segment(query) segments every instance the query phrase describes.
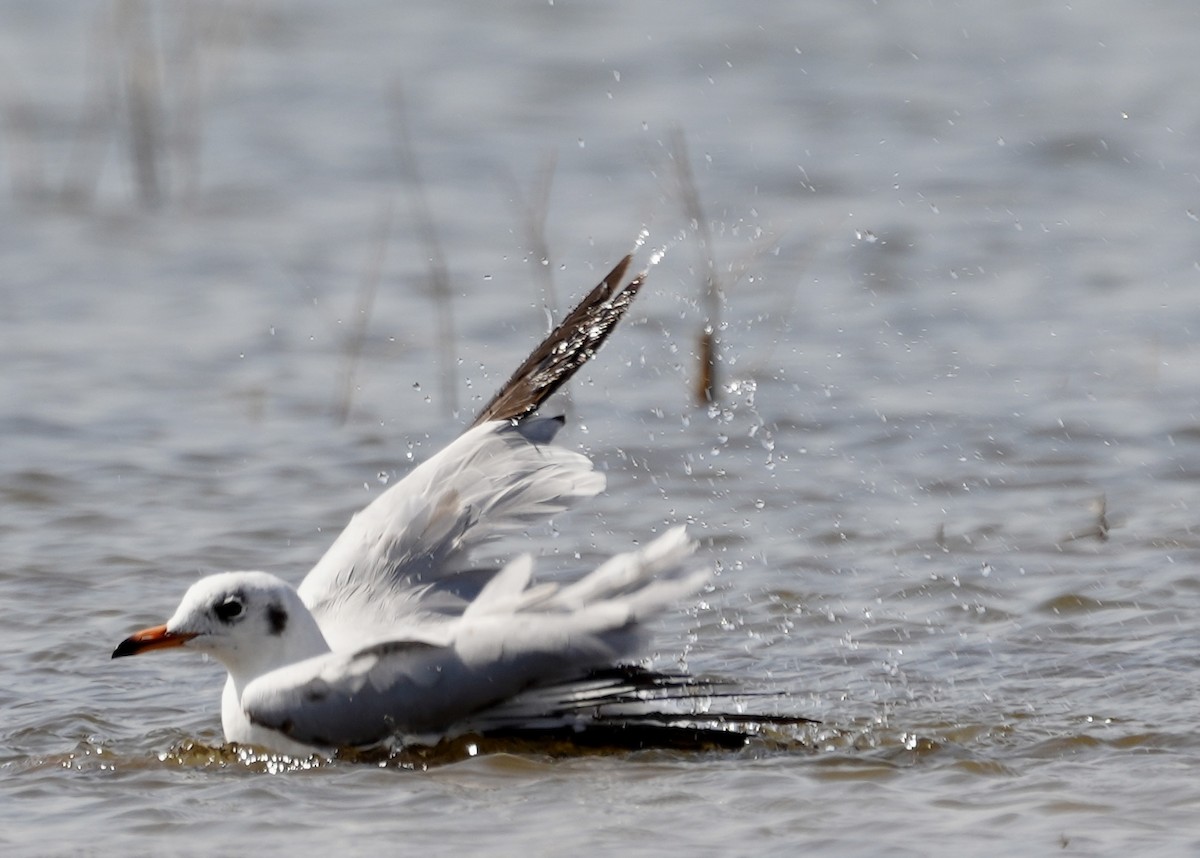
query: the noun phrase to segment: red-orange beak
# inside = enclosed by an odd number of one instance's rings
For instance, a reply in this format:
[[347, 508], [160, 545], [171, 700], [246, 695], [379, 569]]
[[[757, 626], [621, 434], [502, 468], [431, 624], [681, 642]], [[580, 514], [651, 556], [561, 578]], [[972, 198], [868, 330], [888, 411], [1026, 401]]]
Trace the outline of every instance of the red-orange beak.
[[139, 631], [122, 641], [112, 653], [112, 658], [116, 658], [134, 655], [153, 650], [178, 647], [197, 636], [193, 633], [173, 633], [168, 631], [166, 625], [161, 625]]

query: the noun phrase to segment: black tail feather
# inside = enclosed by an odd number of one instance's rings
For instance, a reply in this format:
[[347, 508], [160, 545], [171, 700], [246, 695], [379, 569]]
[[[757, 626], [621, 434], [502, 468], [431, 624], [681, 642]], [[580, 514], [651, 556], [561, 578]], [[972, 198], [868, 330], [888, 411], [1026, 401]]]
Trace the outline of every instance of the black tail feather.
[[[561, 737], [582, 745], [600, 744], [621, 747], [666, 747], [704, 745], [739, 747], [765, 727], [789, 728], [809, 727], [819, 723], [804, 716], [746, 711], [745, 705], [752, 699], [777, 699], [779, 694], [744, 690], [729, 680], [655, 671], [635, 666], [621, 665], [598, 669], [578, 678], [531, 688], [510, 703], [491, 710], [472, 726], [473, 732], [490, 737]], [[720, 707], [733, 700], [737, 705]]]
[[740, 750], [750, 742], [750, 735], [741, 731], [691, 725], [622, 722], [610, 724], [596, 723], [577, 728], [566, 726], [554, 728], [512, 728], [485, 733], [482, 738], [489, 742], [512, 743], [552, 749], [559, 746], [581, 750], [615, 752], [648, 750], [652, 749], [693, 752]]

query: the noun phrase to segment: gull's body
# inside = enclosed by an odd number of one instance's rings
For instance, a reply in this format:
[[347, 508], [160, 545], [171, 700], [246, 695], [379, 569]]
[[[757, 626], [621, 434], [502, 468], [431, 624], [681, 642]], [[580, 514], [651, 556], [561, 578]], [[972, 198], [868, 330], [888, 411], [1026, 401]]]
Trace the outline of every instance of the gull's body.
[[628, 256], [533, 353], [467, 431], [360, 511], [298, 587], [263, 572], [232, 572], [206, 577], [192, 586], [167, 624], [137, 633], [119, 645], [113, 657], [180, 645], [211, 654], [229, 673], [222, 700], [222, 724], [226, 740], [293, 754], [374, 743], [395, 735], [445, 733], [513, 724], [530, 712], [531, 700], [560, 712], [583, 712], [588, 698], [573, 681], [636, 653], [645, 636], [644, 621], [702, 587], [708, 572], [689, 566], [692, 544], [678, 527], [635, 552], [616, 556], [572, 585], [531, 584], [532, 558], [520, 556], [495, 573], [470, 569], [469, 551], [487, 539], [549, 516], [604, 489], [604, 480], [584, 455], [549, 445], [562, 420], [531, 417], [539, 405], [595, 352], [637, 292], [641, 275], [619, 290]]

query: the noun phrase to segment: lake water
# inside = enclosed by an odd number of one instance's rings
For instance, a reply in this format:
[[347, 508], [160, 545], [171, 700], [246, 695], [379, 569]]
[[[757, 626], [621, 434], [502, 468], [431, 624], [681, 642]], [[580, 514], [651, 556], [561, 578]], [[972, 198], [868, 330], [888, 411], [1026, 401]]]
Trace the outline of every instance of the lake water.
[[[1193, 855], [1200, 849], [1200, 623], [1200, 8], [1192, 0], [1063, 2], [461, 3], [10, 3], [3, 8], [0, 331], [0, 844], [7, 855], [158, 853], [521, 855]], [[565, 445], [588, 452], [609, 477], [605, 496], [496, 552], [534, 548], [548, 573], [579, 569], [685, 521], [719, 572], [715, 590], [662, 620], [652, 663], [735, 677], [777, 694], [775, 709], [818, 719], [827, 728], [809, 749], [758, 746], [727, 754], [487, 755], [429, 769], [342, 762], [287, 772], [220, 753], [219, 667], [183, 653], [112, 663], [110, 650], [132, 630], [165, 620], [196, 576], [229, 568], [262, 568], [298, 582], [351, 513], [456, 433], [546, 328], [546, 305], [575, 300], [630, 248], [642, 226], [667, 254], [609, 346], [572, 384]], [[724, 291], [718, 406], [692, 404], [703, 260], [676, 184], [682, 133]], [[452, 339], [427, 283], [436, 253], [444, 255], [452, 294]], [[541, 213], [548, 258], [535, 241]]]

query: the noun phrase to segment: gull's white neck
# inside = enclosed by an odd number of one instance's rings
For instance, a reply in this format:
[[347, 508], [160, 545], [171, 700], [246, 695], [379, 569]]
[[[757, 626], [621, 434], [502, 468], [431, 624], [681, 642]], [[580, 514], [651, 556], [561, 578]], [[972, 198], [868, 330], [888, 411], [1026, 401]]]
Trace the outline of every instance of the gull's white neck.
[[239, 646], [231, 651], [212, 653], [226, 667], [239, 695], [246, 685], [263, 675], [272, 671], [303, 660], [330, 652], [330, 648], [315, 619], [309, 611], [297, 599], [288, 608], [287, 626], [278, 634], [256, 638], [251, 645]]
[[316, 750], [291, 741], [278, 732], [251, 724], [241, 704], [241, 694], [251, 682], [272, 671], [306, 659], [328, 653], [330, 649], [314, 618], [306, 608], [299, 604], [290, 605], [288, 625], [282, 634], [258, 640], [255, 646], [217, 655], [229, 672], [222, 698], [222, 726], [226, 741], [263, 746], [273, 751], [298, 756], [308, 756]]

